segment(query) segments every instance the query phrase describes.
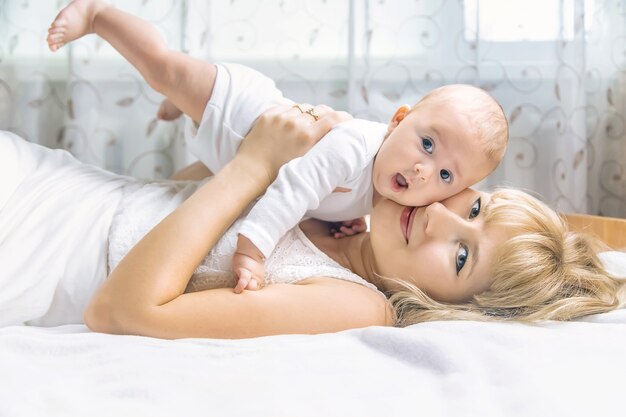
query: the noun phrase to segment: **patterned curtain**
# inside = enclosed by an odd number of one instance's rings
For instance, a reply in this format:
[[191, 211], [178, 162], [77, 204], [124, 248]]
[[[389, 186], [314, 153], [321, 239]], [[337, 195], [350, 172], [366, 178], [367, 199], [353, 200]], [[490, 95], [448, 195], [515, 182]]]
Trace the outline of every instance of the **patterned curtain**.
[[[13, 131], [28, 140], [54, 148], [65, 148], [82, 160], [114, 171], [140, 177], [158, 178], [167, 177], [186, 161], [177, 124], [157, 122], [155, 115], [162, 97], [149, 88], [134, 69], [127, 64], [109, 45], [92, 35], [84, 38], [53, 54], [49, 52], [45, 41], [48, 27], [55, 15], [68, 2], [40, 0], [0, 0], [0, 129]], [[159, 28], [172, 48], [180, 48], [183, 14], [182, 1], [126, 1], [118, 3], [120, 8], [148, 19]]]
[[[323, 103], [352, 112], [356, 116], [386, 122], [401, 103], [413, 103], [431, 89], [447, 83], [470, 83], [486, 89], [502, 103], [511, 124], [511, 139], [507, 153], [499, 168], [478, 186], [511, 185], [536, 193], [558, 210], [626, 217], [626, 127], [624, 108], [626, 57], [626, 11], [619, 0], [338, 0], [241, 0], [219, 1], [191, 0], [130, 0], [113, 4], [152, 22], [162, 33], [171, 47], [211, 61], [234, 61], [249, 65], [272, 77], [287, 96], [301, 102]], [[67, 148], [81, 159], [126, 174], [147, 177], [165, 177], [192, 160], [185, 150], [178, 123], [156, 122], [155, 115], [161, 98], [106, 44], [91, 35], [58, 53], [48, 53], [44, 40], [49, 22], [65, 2], [41, 0], [0, 0], [0, 127], [47, 146]]]

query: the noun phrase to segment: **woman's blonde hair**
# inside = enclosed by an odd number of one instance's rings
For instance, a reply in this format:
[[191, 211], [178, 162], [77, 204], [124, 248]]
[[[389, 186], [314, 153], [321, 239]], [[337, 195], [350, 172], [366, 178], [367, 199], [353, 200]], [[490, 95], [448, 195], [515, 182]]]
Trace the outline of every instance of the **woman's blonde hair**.
[[563, 219], [543, 203], [521, 191], [513, 189], [499, 189], [493, 193], [491, 201], [484, 213], [486, 227], [505, 228], [510, 231], [510, 239], [499, 248], [494, 257], [494, 280], [489, 290], [473, 297], [467, 303], [455, 304], [437, 302], [415, 286], [397, 280], [405, 289], [392, 294], [389, 300], [395, 311], [397, 326], [404, 326], [420, 322], [436, 320], [514, 320], [527, 322], [541, 320], [567, 320], [591, 314], [606, 312], [618, 307], [624, 283], [608, 273], [603, 267], [597, 255], [598, 251], [604, 249], [601, 242], [585, 234], [569, 231]]

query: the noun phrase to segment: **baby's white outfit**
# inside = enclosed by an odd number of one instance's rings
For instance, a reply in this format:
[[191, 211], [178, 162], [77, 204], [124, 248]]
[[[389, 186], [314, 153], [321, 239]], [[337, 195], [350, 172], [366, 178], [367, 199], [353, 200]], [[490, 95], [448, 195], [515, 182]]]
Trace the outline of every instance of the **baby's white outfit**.
[[[373, 162], [387, 131], [386, 124], [359, 119], [354, 119], [340, 124], [325, 136], [304, 156], [293, 160], [283, 166], [274, 182], [242, 222], [239, 232], [251, 240], [267, 258], [280, 238], [306, 216], [328, 221], [338, 221], [354, 219], [370, 213], [372, 207], [373, 189], [371, 178]], [[284, 98], [271, 79], [250, 68], [235, 64], [222, 64], [218, 66], [215, 86], [198, 128], [188, 117], [185, 124], [185, 138], [190, 151], [213, 172], [217, 172], [234, 157], [241, 142], [261, 113], [278, 104], [293, 103]], [[347, 192], [332, 192], [338, 187], [351, 190]]]

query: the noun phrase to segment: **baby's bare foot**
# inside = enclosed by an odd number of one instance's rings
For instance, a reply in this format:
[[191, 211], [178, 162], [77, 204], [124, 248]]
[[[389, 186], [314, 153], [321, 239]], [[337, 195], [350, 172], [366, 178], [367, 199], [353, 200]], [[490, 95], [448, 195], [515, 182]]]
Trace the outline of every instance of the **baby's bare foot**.
[[100, 0], [74, 0], [58, 14], [52, 23], [48, 31], [47, 41], [50, 50], [54, 52], [66, 44], [87, 34], [94, 32], [93, 24], [96, 16], [100, 11], [109, 6]]
[[182, 111], [175, 106], [169, 99], [164, 99], [161, 104], [157, 114], [157, 118], [161, 120], [168, 121], [174, 120], [182, 115]]

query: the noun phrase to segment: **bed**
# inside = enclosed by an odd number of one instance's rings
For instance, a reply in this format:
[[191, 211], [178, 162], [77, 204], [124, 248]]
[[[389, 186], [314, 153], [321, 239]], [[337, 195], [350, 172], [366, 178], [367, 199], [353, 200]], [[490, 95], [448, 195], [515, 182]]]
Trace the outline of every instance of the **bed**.
[[[611, 312], [565, 323], [547, 322], [535, 325], [469, 322], [436, 322], [417, 324], [404, 329], [376, 327], [319, 335], [288, 335], [242, 340], [186, 339], [168, 341], [144, 337], [97, 334], [78, 324], [48, 328], [12, 327], [0, 328], [0, 416], [186, 416], [459, 416], [624, 416], [626, 408], [621, 399], [626, 368], [626, 308]], [[573, 227], [601, 235], [615, 249], [625, 247], [626, 220], [566, 215]], [[625, 255], [614, 251], [608, 259], [614, 271], [626, 275]]]
[[583, 214], [565, 214], [564, 217], [568, 223], [571, 229], [585, 232], [593, 235], [601, 239], [613, 249], [626, 251], [626, 219], [622, 219], [609, 217], [605, 217]]

